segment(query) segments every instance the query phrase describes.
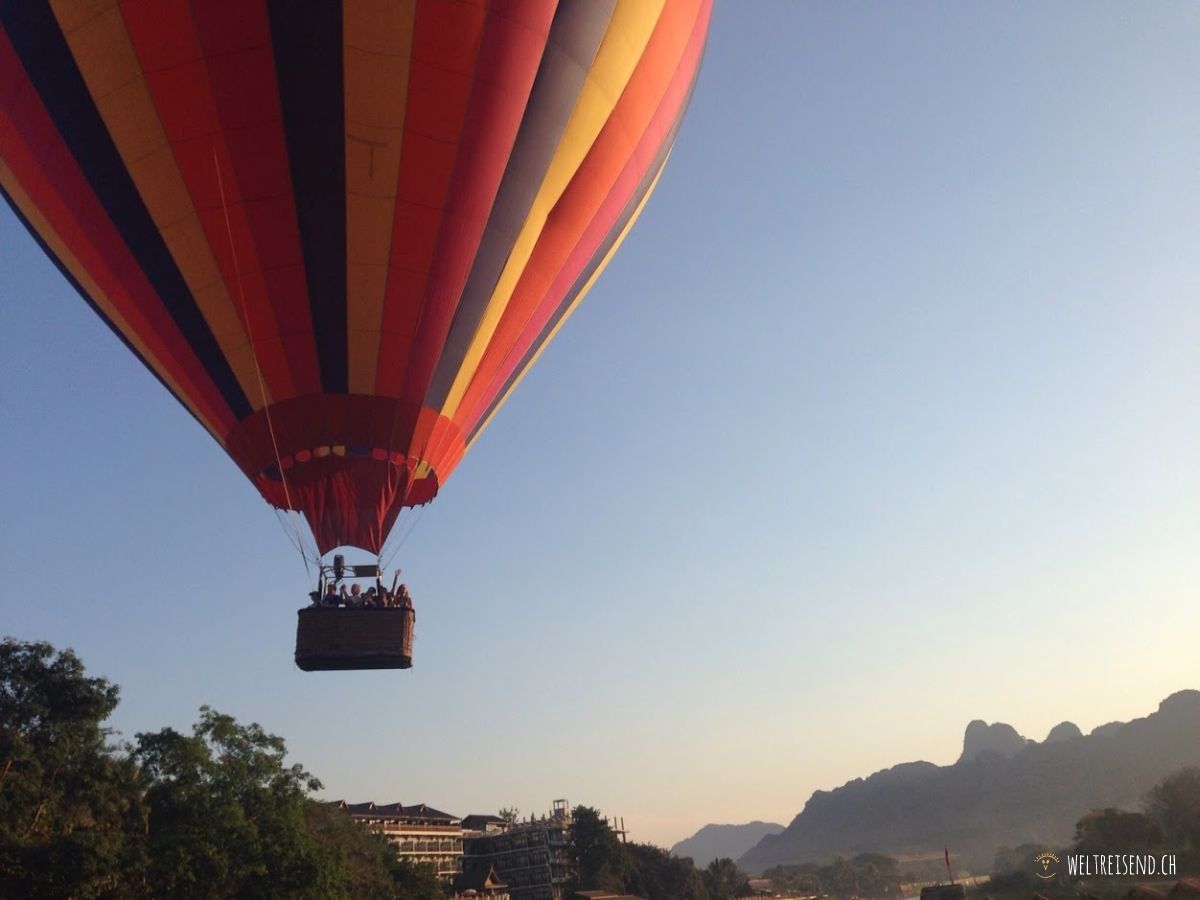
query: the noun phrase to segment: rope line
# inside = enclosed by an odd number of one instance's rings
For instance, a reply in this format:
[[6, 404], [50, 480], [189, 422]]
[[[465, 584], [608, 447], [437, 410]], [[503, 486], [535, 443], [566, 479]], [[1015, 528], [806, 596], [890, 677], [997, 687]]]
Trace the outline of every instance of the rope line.
[[300, 553], [305, 566], [307, 578], [311, 581], [312, 576], [308, 557], [303, 548], [303, 541], [298, 524], [292, 517], [294, 510], [284, 468], [282, 464], [266, 391], [265, 383], [257, 356], [252, 329], [244, 292], [244, 286], [232, 233], [232, 229], [217, 149], [214, 144], [213, 157], [222, 209], [244, 321], [269, 433], [287, 504], [288, 518], [293, 525], [296, 537], [295, 545]]
[[289, 543], [299, 551], [304, 557], [312, 562], [319, 564], [319, 557], [308, 555], [308, 551], [302, 546], [296, 543], [295, 539], [288, 529], [288, 525], [286, 525], [279, 509], [272, 507], [273, 511], [276, 515], [276, 519]]
[[421, 518], [427, 505], [422, 505], [415, 513], [410, 522], [407, 530], [396, 545], [386, 563], [381, 565], [381, 571], [389, 568], [392, 562], [416, 527]]

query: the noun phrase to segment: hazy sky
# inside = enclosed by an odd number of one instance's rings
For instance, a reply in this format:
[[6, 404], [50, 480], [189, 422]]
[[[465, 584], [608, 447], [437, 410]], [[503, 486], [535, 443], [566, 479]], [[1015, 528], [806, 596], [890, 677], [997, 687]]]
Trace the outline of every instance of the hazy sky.
[[220, 450], [71, 292], [6, 208], [0, 215], [0, 390], [4, 592], [0, 632], [75, 648], [90, 669], [123, 686], [115, 724], [126, 733], [192, 723], [202, 702], [278, 732], [334, 799], [425, 802], [459, 815], [511, 806], [543, 812], [557, 796], [623, 816], [633, 838], [671, 844], [707, 822], [789, 821], [812, 792], [908, 759], [953, 763], [968, 719], [1004, 720], [1037, 740], [1064, 718], [1084, 728], [1150, 713], [1165, 695], [1200, 682], [1200, 83], [1200, 7], [1191, 2], [718, 3], [701, 80], [668, 170], [633, 234], [581, 309], [422, 517], [398, 557], [418, 603], [417, 663], [411, 672], [303, 674], [292, 666], [295, 612], [309, 586], [301, 562], [269, 509]]

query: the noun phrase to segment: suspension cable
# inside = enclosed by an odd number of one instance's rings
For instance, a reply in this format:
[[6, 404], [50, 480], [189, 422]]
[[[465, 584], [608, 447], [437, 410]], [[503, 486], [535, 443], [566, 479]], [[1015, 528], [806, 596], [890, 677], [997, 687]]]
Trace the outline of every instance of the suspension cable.
[[422, 516], [426, 506], [424, 503], [416, 512], [410, 521], [409, 526], [407, 530], [393, 549], [386, 563], [381, 565], [381, 571], [386, 570], [415, 529]]
[[308, 557], [303, 548], [303, 543], [298, 523], [291, 518], [294, 510], [284, 468], [281, 461], [277, 439], [273, 425], [265, 383], [257, 355], [252, 328], [245, 297], [244, 286], [232, 233], [232, 228], [217, 149], [214, 144], [213, 151], [213, 159], [226, 229], [246, 332], [257, 378], [262, 404], [276, 462], [285, 495], [289, 520], [293, 525], [296, 537], [295, 544], [303, 560], [307, 577], [311, 581], [312, 576]]

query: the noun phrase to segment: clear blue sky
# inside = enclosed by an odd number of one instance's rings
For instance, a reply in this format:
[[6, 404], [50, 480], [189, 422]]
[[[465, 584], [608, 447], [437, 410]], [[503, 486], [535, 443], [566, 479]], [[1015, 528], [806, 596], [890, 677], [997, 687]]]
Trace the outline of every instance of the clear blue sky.
[[0, 632], [75, 648], [91, 670], [123, 686], [115, 725], [125, 732], [191, 724], [202, 702], [275, 730], [336, 799], [423, 802], [463, 815], [509, 805], [540, 812], [561, 795], [624, 817], [633, 837], [669, 844], [709, 821], [790, 820], [811, 792], [907, 759], [953, 762], [968, 719], [1004, 720], [1036, 739], [1065, 718], [1084, 728], [1148, 713], [1171, 691], [1200, 684], [1200, 317], [1200, 8], [1191, 2], [718, 3], [702, 78], [667, 172], [633, 234], [583, 306], [419, 522], [399, 558], [419, 606], [417, 665], [410, 673], [302, 674], [291, 665], [295, 610], [308, 586], [302, 564], [269, 510], [219, 449], [87, 310], [6, 210], [0, 214], [0, 411], [4, 416], [1, 565], [9, 577]]

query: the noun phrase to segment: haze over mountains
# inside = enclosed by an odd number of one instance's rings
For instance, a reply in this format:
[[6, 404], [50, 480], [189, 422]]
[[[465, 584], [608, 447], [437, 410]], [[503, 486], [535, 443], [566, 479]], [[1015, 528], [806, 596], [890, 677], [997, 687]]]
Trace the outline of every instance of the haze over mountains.
[[674, 844], [670, 851], [672, 855], [692, 858], [698, 867], [703, 868], [716, 859], [722, 858], [737, 859], [766, 836], [782, 832], [786, 826], [781, 824], [756, 821], [738, 825], [707, 824], [691, 837]]
[[[748, 872], [759, 873], [775, 865], [817, 861], [864, 852], [880, 852], [899, 857], [936, 855], [947, 845], [964, 867], [986, 871], [998, 846], [1037, 842], [1052, 850], [1068, 845], [1076, 822], [1088, 810], [1110, 806], [1137, 809], [1146, 791], [1168, 775], [1187, 765], [1200, 765], [1200, 690], [1182, 690], [1163, 700], [1154, 714], [1128, 722], [1104, 724], [1085, 736], [1072, 722], [1056, 725], [1042, 742], [1028, 740], [1007, 724], [972, 721], [966, 729], [962, 754], [955, 764], [944, 767], [921, 761], [900, 764], [830, 791], [816, 791], [784, 831], [764, 836], [737, 861]], [[690, 849], [689, 854], [701, 865], [701, 857]], [[705, 826], [694, 839], [716, 826]]]

